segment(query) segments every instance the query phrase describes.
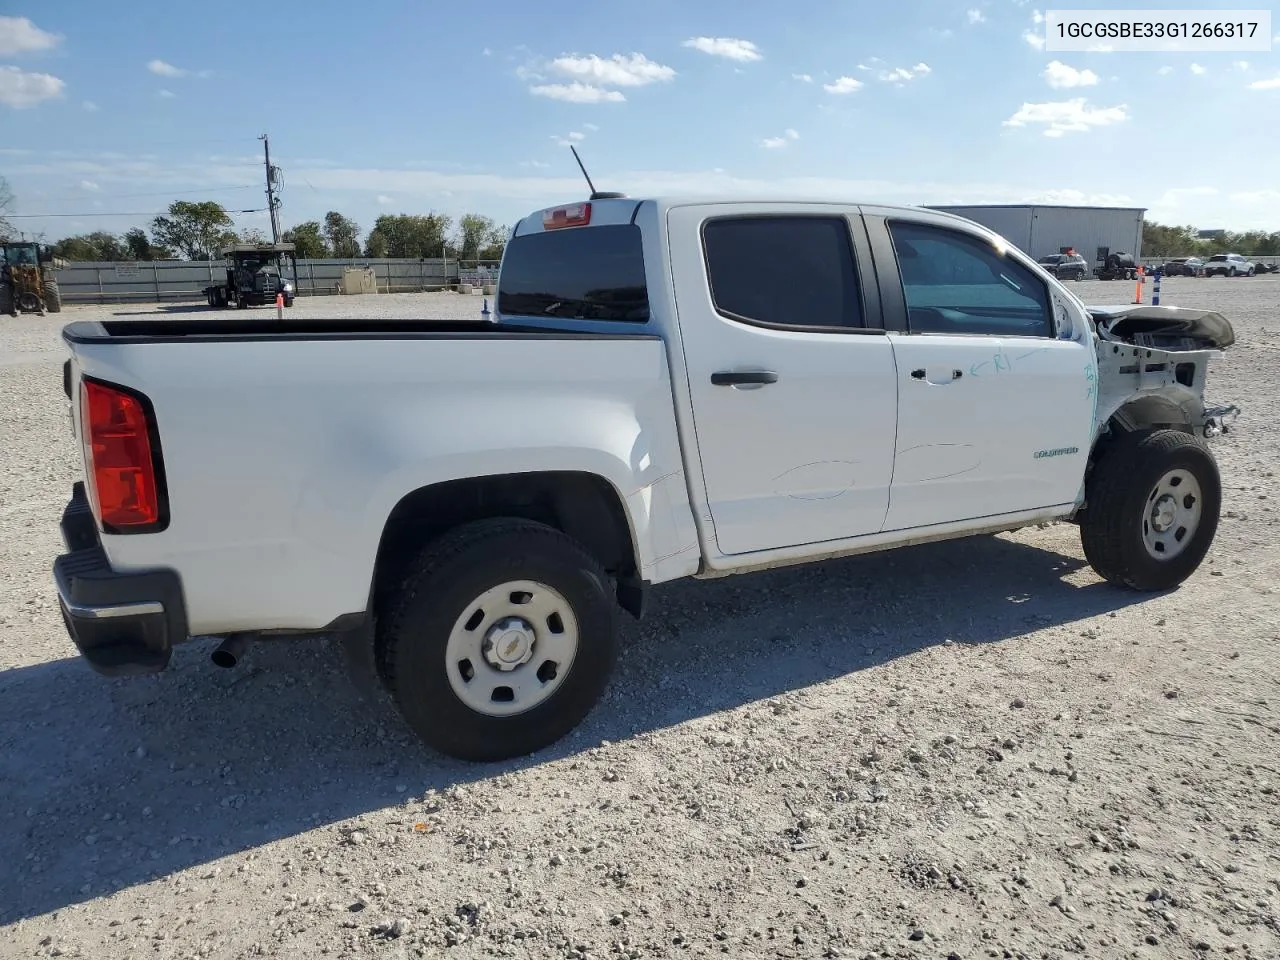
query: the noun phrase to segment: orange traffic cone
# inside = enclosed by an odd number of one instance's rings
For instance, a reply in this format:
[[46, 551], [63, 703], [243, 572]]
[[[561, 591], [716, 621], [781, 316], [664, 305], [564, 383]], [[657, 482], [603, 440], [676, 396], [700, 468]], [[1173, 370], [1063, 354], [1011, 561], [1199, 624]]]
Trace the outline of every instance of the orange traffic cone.
[[277, 317], [281, 320], [283, 319], [284, 299], [282, 291], [278, 292], [277, 293], [275, 302], [277, 310]]

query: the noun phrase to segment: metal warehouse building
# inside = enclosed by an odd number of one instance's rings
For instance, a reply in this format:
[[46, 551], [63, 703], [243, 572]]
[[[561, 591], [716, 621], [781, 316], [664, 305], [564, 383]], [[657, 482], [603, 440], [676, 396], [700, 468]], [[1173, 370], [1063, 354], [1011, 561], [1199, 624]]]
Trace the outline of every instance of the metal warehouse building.
[[965, 217], [991, 229], [1034, 258], [1055, 254], [1068, 246], [1093, 264], [1099, 248], [1106, 247], [1112, 252], [1125, 252], [1140, 260], [1143, 223], [1145, 208], [1093, 207], [1047, 205], [993, 205], [949, 206], [934, 205], [929, 208]]

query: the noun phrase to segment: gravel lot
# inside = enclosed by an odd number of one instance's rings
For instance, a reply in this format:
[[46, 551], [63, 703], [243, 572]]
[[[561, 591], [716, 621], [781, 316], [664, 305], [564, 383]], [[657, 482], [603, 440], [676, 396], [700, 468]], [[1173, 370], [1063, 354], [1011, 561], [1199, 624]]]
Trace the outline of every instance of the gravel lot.
[[[496, 767], [470, 767], [424, 754], [389, 709], [355, 695], [329, 642], [258, 644], [233, 672], [211, 666], [205, 640], [179, 648], [170, 671], [150, 679], [107, 681], [76, 659], [58, 615], [49, 567], [59, 548], [57, 518], [79, 468], [60, 385], [61, 325], [73, 319], [159, 312], [151, 307], [74, 307], [55, 317], [0, 318], [0, 957], [15, 957], [831, 957], [1280, 957], [1280, 544], [1277, 374], [1280, 370], [1280, 278], [1164, 281], [1165, 302], [1221, 309], [1241, 341], [1215, 367], [1213, 397], [1245, 408], [1233, 432], [1215, 442], [1227, 488], [1220, 537], [1200, 573], [1172, 594], [1147, 598], [1107, 587], [1084, 564], [1075, 528], [1066, 524], [718, 581], [660, 587], [645, 622], [629, 626], [625, 655], [611, 693], [577, 734], [545, 755]], [[474, 316], [481, 299], [437, 294], [299, 301], [293, 311]], [[1080, 283], [1087, 302], [1126, 302], [1131, 284]]]

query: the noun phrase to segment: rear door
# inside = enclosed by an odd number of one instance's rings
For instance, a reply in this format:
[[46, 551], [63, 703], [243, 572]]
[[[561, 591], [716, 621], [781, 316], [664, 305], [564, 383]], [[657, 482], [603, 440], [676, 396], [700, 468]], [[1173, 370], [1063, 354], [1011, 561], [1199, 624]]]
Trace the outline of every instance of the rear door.
[[882, 528], [888, 504], [896, 424], [896, 373], [893, 350], [879, 321], [880, 309], [865, 231], [855, 207], [817, 205], [735, 204], [679, 206], [668, 211], [668, 236], [677, 312], [703, 485], [719, 550], [734, 555], [875, 533]]
[[1077, 496], [1092, 437], [1096, 360], [1089, 342], [1058, 338], [1058, 310], [1051, 287], [1023, 260], [979, 233], [938, 216], [896, 213], [866, 218], [880, 276], [885, 320], [897, 360], [899, 398], [895, 466], [885, 530], [899, 530], [992, 517], [1072, 503]]

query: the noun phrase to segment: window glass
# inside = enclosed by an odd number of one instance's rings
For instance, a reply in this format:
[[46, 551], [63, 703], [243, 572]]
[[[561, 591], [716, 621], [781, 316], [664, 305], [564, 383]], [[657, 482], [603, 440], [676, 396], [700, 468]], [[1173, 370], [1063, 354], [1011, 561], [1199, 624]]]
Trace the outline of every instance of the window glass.
[[640, 227], [628, 224], [566, 228], [514, 237], [506, 246], [500, 271], [497, 308], [499, 313], [508, 316], [551, 317], [574, 319], [645, 322], [650, 317]]
[[713, 219], [704, 224], [703, 241], [713, 302], [718, 312], [733, 319], [787, 327], [863, 327], [861, 300], [847, 221], [841, 217], [793, 216], [757, 216]]
[[946, 228], [902, 222], [889, 222], [889, 229], [898, 259], [912, 332], [974, 334], [1005, 336], [1052, 336], [1051, 314], [1046, 286], [1026, 268], [997, 252], [987, 241]]

